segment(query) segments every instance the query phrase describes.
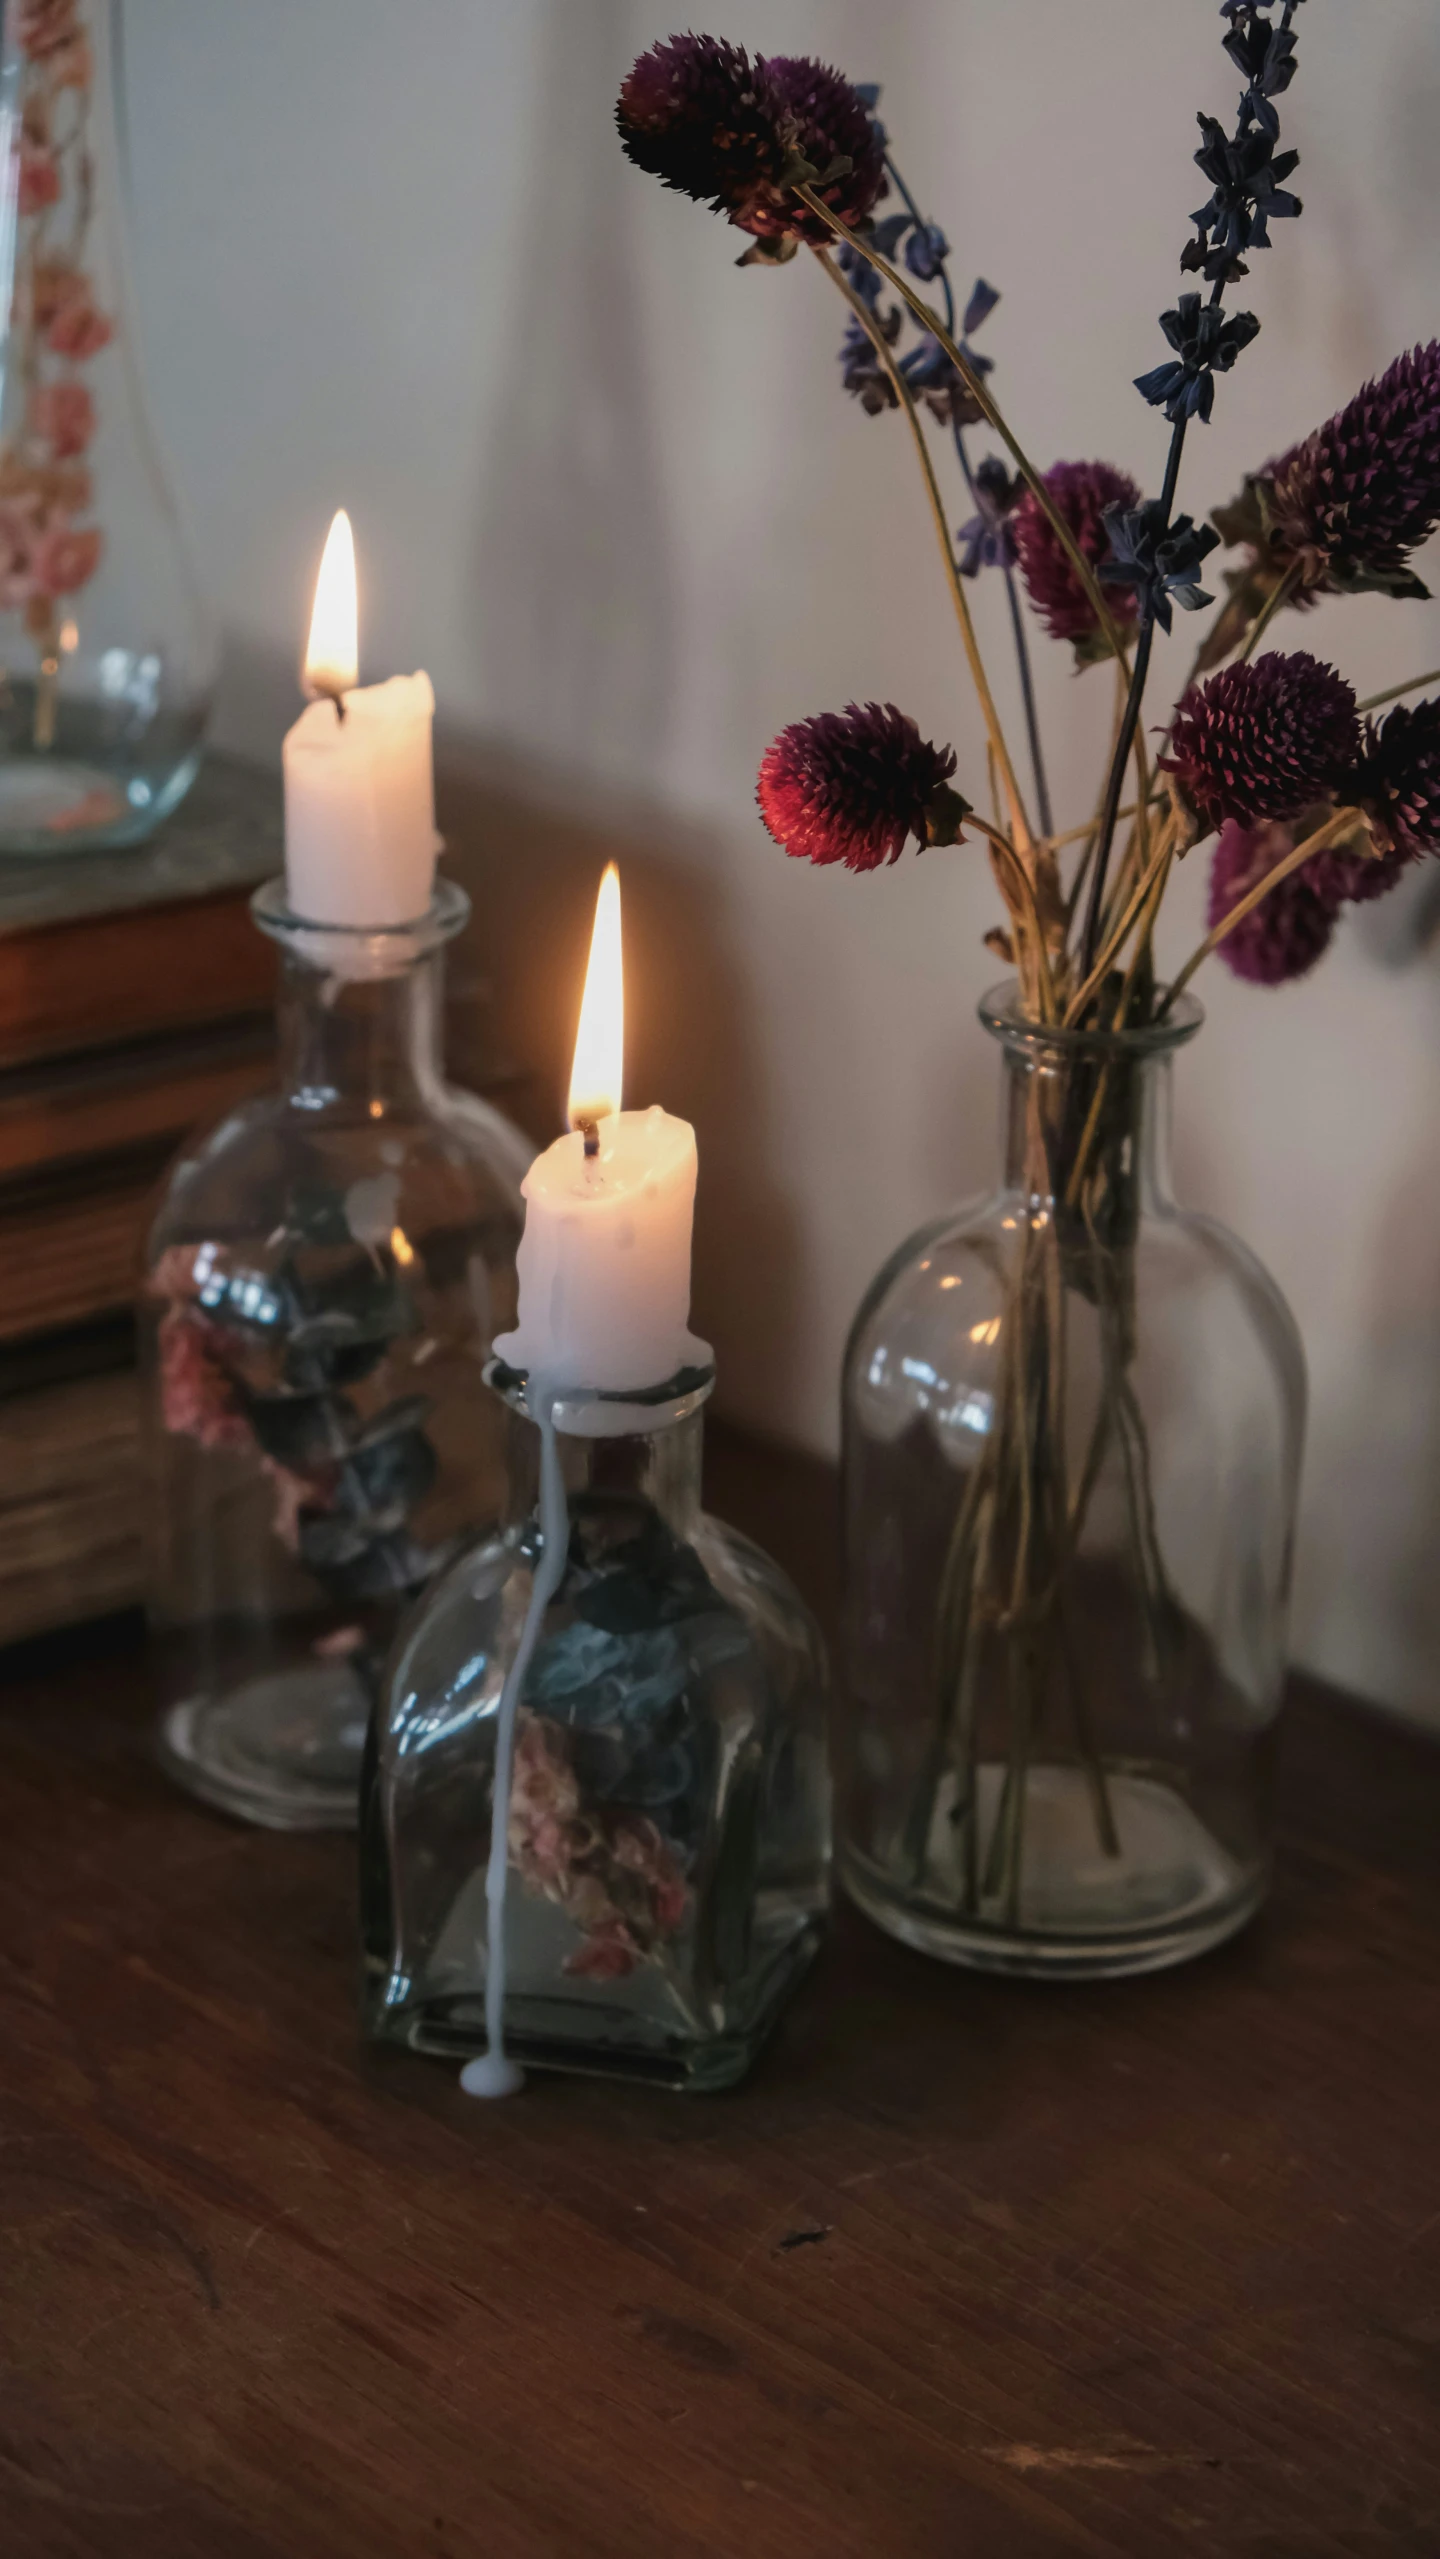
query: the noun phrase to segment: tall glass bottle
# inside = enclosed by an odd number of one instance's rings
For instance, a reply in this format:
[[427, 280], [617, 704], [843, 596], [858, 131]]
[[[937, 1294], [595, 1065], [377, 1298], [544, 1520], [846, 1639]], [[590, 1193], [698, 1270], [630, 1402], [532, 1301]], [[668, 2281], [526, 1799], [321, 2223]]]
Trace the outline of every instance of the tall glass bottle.
[[142, 1305], [153, 1494], [152, 1612], [165, 1688], [162, 1755], [181, 1784], [224, 1809], [275, 1827], [353, 1826], [366, 1722], [379, 1668], [402, 1609], [467, 1538], [503, 1515], [506, 1413], [483, 1378], [492, 1335], [514, 1319], [521, 1178], [532, 1149], [493, 1108], [446, 1085], [440, 1059], [443, 947], [467, 919], [469, 902], [455, 885], [441, 882], [421, 923], [374, 932], [315, 927], [294, 917], [277, 882], [255, 896], [256, 921], [282, 947], [278, 1088], [241, 1107], [181, 1154], [152, 1231]]
[[[700, 1509], [702, 1407], [713, 1381], [709, 1370], [688, 1373], [647, 1398], [571, 1398], [555, 1414], [570, 1509], [565, 1575], [545, 1616], [520, 1701], [507, 1832], [505, 2048], [517, 2061], [703, 2089], [741, 2077], [817, 1945], [828, 1897], [829, 1837], [825, 1662], [817, 1629], [791, 1585], [762, 1551]], [[361, 1847], [366, 2029], [373, 2038], [459, 2059], [486, 2050], [487, 1893], [498, 1709], [544, 1546], [536, 1506], [539, 1434], [526, 1414], [523, 1378], [502, 1372], [514, 1413], [512, 1507], [503, 1532], [468, 1549], [432, 1591], [399, 1645], [374, 1720], [365, 1781]]]
[[1239, 1927], [1262, 1899], [1270, 1869], [1272, 1745], [1281, 1690], [1304, 1397], [1301, 1346], [1284, 1300], [1253, 1256], [1217, 1222], [1176, 1207], [1168, 1180], [1170, 1058], [1202, 1020], [1192, 1001], [1157, 1026], [1099, 1036], [1036, 1028], [1002, 987], [981, 1009], [1004, 1059], [1004, 1165], [998, 1192], [921, 1230], [884, 1267], [859, 1310], [843, 1381], [846, 1602], [842, 1875], [854, 1899], [887, 1930], [928, 1952], [986, 1969], [1068, 1975], [1140, 1972], [1202, 1951]]
[[139, 370], [120, 185], [114, 98], [120, 0], [6, 0], [0, 77], [0, 147], [6, 187], [0, 203], [0, 853], [40, 855], [141, 842], [178, 802], [197, 768], [216, 669], [216, 649], [149, 418]]

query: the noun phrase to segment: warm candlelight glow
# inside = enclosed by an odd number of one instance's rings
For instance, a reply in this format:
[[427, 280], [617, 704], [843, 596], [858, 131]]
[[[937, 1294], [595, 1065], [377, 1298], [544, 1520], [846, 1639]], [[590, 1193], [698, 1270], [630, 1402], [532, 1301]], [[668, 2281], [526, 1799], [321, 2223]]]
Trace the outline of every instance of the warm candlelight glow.
[[310, 694], [339, 697], [357, 687], [358, 679], [357, 585], [353, 536], [348, 514], [341, 508], [333, 518], [320, 565], [304, 665], [304, 683]]
[[567, 1109], [571, 1128], [607, 1117], [621, 1110], [623, 1058], [623, 976], [620, 887], [617, 867], [612, 862], [604, 872], [598, 896], [591, 948], [581, 1008]]

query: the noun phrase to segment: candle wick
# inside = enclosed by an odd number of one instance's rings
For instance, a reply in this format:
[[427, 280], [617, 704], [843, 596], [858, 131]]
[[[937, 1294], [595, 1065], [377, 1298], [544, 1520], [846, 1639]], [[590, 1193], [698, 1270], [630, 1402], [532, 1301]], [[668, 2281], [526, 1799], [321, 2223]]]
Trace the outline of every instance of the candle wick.
[[347, 714], [342, 687], [313, 678], [307, 678], [307, 686], [312, 698], [330, 700], [335, 710], [338, 724], [344, 724]]
[[576, 1125], [583, 1135], [583, 1151], [585, 1160], [592, 1161], [598, 1158], [600, 1151], [600, 1141], [598, 1120], [592, 1116], [582, 1114], [577, 1117]]

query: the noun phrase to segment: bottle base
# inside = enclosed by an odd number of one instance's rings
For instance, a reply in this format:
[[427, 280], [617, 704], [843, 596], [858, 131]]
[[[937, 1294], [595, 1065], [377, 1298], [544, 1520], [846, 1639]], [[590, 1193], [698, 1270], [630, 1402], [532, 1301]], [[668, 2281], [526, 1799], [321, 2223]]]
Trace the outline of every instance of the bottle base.
[[[755, 1989], [742, 2023], [689, 2035], [644, 2019], [618, 2000], [525, 1994], [506, 1999], [505, 2052], [522, 2069], [620, 2080], [692, 2094], [716, 2093], [746, 2078], [778, 2021], [779, 2013], [815, 1956], [824, 1930], [817, 1920], [798, 1928]], [[463, 2064], [486, 2052], [483, 1988], [406, 2003], [406, 1985], [393, 1980], [374, 1984], [367, 1995], [364, 2026], [368, 2039]]]
[[145, 842], [185, 795], [199, 766], [199, 746], [173, 767], [148, 775], [111, 769], [103, 761], [65, 754], [8, 753], [0, 762], [0, 858], [63, 859], [98, 851], [127, 849]]
[[[1244, 1927], [1264, 1899], [1269, 1877], [1263, 1865], [1243, 1865], [1219, 1843], [1174, 1788], [1150, 1775], [1111, 1769], [1106, 1782], [1114, 1838], [1108, 1851], [1100, 1839], [1092, 1781], [1081, 1768], [1041, 1762], [1028, 1770], [1019, 1835], [1024, 1847], [1019, 1895], [990, 1890], [986, 1874], [966, 1871], [965, 1836], [953, 1785], [938, 1798], [921, 1878], [911, 1889], [851, 1845], [841, 1846], [840, 1879], [851, 1900], [880, 1928], [916, 1950], [965, 1968], [1039, 1979], [1113, 1979], [1164, 1969], [1205, 1954]], [[979, 1838], [992, 1840], [1006, 1780], [1004, 1767], [989, 1764], [978, 1771]]]
[[354, 1830], [369, 1702], [353, 1669], [343, 1661], [270, 1672], [250, 1679], [221, 1695], [188, 1697], [167, 1711], [157, 1742], [161, 1764], [176, 1783], [208, 1805], [254, 1825], [280, 1830]]

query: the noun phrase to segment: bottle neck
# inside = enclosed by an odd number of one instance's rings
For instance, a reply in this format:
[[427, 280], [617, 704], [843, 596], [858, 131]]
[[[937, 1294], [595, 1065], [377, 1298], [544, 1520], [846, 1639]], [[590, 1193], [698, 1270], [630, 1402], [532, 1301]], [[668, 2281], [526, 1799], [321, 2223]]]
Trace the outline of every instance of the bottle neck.
[[[652, 1507], [677, 1539], [689, 1541], [700, 1519], [703, 1446], [703, 1409], [695, 1409], [650, 1431], [596, 1437], [557, 1433], [568, 1500], [573, 1504], [583, 1495], [638, 1500]], [[522, 1523], [532, 1517], [538, 1502], [540, 1431], [524, 1412], [515, 1412], [512, 1424], [511, 1518]]]
[[340, 1116], [379, 1119], [393, 1111], [412, 1111], [432, 1102], [442, 1085], [443, 950], [433, 947], [388, 975], [354, 980], [327, 972], [291, 950], [285, 953], [277, 1002], [280, 1073], [284, 1093], [298, 1108]]
[[1066, 1049], [1044, 1046], [1038, 1038], [1005, 1039], [1001, 1139], [1004, 1188], [1040, 1208], [1068, 1195], [1077, 1166], [1089, 1176], [1107, 1175], [1113, 1191], [1124, 1186], [1141, 1214], [1163, 1211], [1173, 1204], [1170, 1173], [1171, 1059], [1167, 1051], [1147, 1055], [1079, 1043]]

